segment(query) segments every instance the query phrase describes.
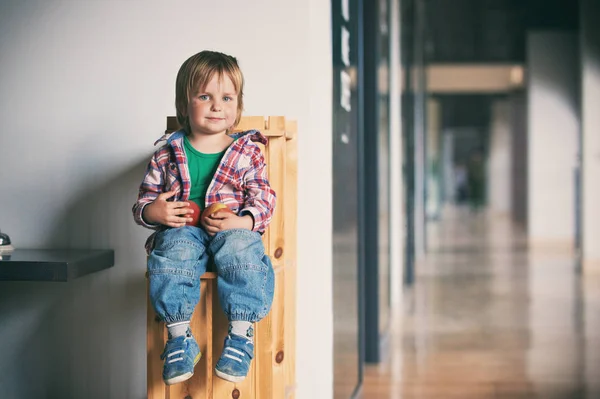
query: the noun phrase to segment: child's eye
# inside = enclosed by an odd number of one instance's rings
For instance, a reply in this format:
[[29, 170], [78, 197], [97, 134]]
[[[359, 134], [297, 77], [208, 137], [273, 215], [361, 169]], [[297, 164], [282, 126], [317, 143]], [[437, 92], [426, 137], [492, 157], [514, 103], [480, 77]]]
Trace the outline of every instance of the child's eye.
[[222, 99], [227, 102], [232, 101], [232, 98], [228, 96], [226, 96]]
[[205, 101], [209, 99], [209, 96], [207, 95], [200, 95], [198, 98], [203, 101]]

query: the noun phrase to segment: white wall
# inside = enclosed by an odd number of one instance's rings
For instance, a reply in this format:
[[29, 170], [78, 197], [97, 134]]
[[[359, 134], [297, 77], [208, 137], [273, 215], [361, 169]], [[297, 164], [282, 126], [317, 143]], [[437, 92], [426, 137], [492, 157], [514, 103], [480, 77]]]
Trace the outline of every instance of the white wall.
[[535, 32], [529, 34], [527, 46], [528, 58], [528, 126], [529, 142], [528, 163], [529, 167], [528, 212], [529, 217], [528, 224], [530, 240], [534, 244], [564, 244], [571, 247], [574, 235], [574, 172], [579, 124], [578, 119], [578, 64], [577, 39], [576, 35], [568, 32]]
[[491, 212], [504, 215], [510, 213], [511, 209], [511, 167], [512, 151], [509, 112], [509, 102], [506, 100], [496, 100], [492, 106], [492, 114], [490, 132], [490, 145], [489, 150], [488, 173], [489, 180], [488, 187], [488, 204]]
[[589, 271], [593, 268], [596, 272], [600, 271], [600, 212], [600, 185], [599, 181], [600, 171], [600, 66], [600, 26], [597, 21], [600, 16], [600, 4], [594, 0], [583, 0], [581, 4], [581, 39], [582, 57], [581, 61], [582, 71], [582, 122], [583, 144], [583, 248], [584, 267]]
[[174, 115], [174, 81], [179, 66], [189, 56], [205, 48], [237, 55], [246, 78], [246, 115], [285, 115], [299, 120], [299, 199], [297, 373], [298, 398], [329, 398], [332, 393], [331, 181], [331, 56], [330, 5], [328, 1], [261, 0], [217, 2], [182, 0], [174, 2], [150, 1], [0, 0], [0, 116], [3, 131], [0, 137], [0, 228], [9, 234], [17, 247], [75, 247], [114, 248], [117, 262], [112, 269], [66, 284], [26, 283], [0, 283], [0, 385], [3, 397], [142, 398], [146, 391], [144, 240], [150, 231], [134, 225], [130, 211], [155, 139], [164, 132], [166, 115]]

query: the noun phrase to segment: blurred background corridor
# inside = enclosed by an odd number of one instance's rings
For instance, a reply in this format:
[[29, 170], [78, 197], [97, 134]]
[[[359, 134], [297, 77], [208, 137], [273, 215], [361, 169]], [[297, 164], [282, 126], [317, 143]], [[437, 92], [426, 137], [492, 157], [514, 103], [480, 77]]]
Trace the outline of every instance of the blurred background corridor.
[[[378, 0], [341, 0], [332, 2], [334, 73], [334, 254], [334, 398], [600, 398], [600, 233], [597, 206], [600, 195], [599, 173], [600, 91], [600, 2], [593, 0]], [[357, 184], [348, 184], [349, 173], [355, 173]]]

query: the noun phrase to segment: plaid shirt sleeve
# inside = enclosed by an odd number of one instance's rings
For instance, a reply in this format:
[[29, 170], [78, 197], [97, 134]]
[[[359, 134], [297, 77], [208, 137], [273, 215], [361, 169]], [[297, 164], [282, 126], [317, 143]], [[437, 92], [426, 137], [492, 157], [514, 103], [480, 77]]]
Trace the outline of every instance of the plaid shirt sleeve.
[[240, 214], [250, 213], [254, 220], [254, 224], [253, 231], [260, 232], [264, 232], [271, 220], [276, 204], [276, 194], [270, 185], [266, 175], [266, 165], [263, 154], [258, 146], [255, 146], [252, 156], [252, 165], [246, 172], [244, 177], [246, 189], [245, 193], [244, 204]]
[[144, 207], [152, 202], [157, 198], [159, 194], [163, 192], [164, 182], [163, 174], [160, 165], [158, 152], [153, 155], [153, 156], [148, 165], [141, 185], [139, 191], [137, 200], [132, 209], [135, 222], [140, 225], [152, 229], [158, 229], [161, 225], [153, 225], [145, 222], [142, 217]]

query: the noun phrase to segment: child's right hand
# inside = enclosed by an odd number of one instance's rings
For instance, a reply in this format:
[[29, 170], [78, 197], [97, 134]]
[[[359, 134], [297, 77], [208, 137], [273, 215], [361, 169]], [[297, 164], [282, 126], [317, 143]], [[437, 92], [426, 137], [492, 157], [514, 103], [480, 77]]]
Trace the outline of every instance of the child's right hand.
[[194, 212], [189, 206], [189, 202], [173, 201], [166, 201], [177, 193], [174, 191], [169, 191], [159, 195], [154, 202], [144, 207], [142, 218], [149, 224], [160, 224], [172, 227], [183, 227], [187, 222], [191, 222], [193, 218], [186, 216]]

